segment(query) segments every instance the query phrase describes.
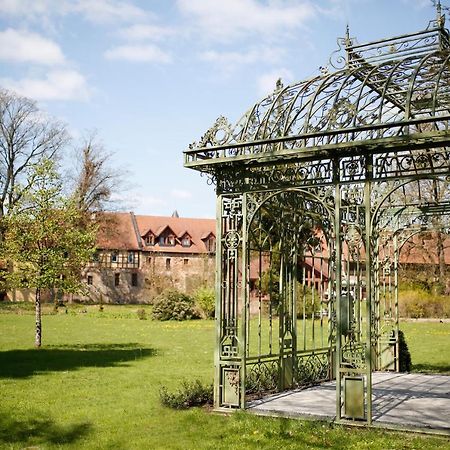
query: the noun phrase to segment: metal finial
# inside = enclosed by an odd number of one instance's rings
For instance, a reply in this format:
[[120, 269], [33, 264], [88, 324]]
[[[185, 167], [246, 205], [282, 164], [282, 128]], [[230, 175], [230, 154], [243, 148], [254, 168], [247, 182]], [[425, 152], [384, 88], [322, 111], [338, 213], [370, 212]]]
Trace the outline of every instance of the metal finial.
[[445, 21], [445, 16], [442, 12], [443, 8], [440, 0], [436, 0], [438, 1], [434, 1], [434, 2], [436, 9], [436, 16], [437, 14], [436, 20], [439, 27], [444, 27]]
[[441, 1], [439, 0], [437, 0], [435, 3], [437, 15], [438, 22], [441, 17], [442, 13]]
[[347, 22], [346, 27], [346, 32], [345, 39], [346, 45], [347, 47], [351, 45], [351, 41], [350, 34], [349, 24]]
[[279, 77], [276, 83], [276, 92], [278, 92], [282, 90], [284, 86], [283, 85], [282, 79], [280, 78]]

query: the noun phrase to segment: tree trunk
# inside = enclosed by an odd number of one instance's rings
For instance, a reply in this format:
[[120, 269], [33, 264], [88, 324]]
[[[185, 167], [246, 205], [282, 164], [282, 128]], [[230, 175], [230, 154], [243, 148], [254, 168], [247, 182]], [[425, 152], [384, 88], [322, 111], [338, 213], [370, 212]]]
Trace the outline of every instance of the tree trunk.
[[35, 320], [36, 324], [35, 337], [35, 347], [40, 348], [41, 346], [42, 333], [41, 312], [41, 290], [40, 288], [36, 288], [35, 299]]
[[437, 247], [438, 253], [439, 275], [439, 280], [440, 288], [442, 288], [445, 284], [445, 269], [446, 269], [445, 265], [444, 240], [441, 232], [439, 231], [437, 234]]

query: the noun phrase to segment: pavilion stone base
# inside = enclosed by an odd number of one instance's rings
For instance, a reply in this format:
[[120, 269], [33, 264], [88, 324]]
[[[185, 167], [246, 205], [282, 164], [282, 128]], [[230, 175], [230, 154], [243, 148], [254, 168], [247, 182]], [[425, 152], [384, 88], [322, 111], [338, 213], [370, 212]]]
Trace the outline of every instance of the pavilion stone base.
[[[405, 374], [385, 372], [375, 372], [373, 376], [373, 425], [378, 426], [394, 427], [434, 431], [445, 434], [450, 434], [450, 376], [415, 374]], [[336, 404], [336, 382], [328, 382], [317, 386], [302, 390], [287, 391], [250, 402], [247, 406], [248, 410], [256, 414], [289, 417], [300, 417], [324, 420], [334, 420]]]

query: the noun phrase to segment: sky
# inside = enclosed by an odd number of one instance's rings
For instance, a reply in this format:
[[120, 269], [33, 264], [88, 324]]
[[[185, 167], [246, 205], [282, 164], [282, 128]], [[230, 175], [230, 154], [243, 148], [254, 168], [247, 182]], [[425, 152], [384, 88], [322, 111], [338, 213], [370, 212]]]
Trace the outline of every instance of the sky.
[[0, 0], [0, 86], [36, 100], [42, 110], [66, 124], [75, 144], [94, 129], [106, 149], [113, 152], [112, 165], [124, 172], [126, 190], [120, 191], [121, 206], [138, 214], [169, 215], [175, 210], [183, 217], [215, 217], [215, 190], [199, 173], [183, 167], [183, 153], [192, 141], [197, 141], [221, 114], [234, 124], [255, 103], [273, 91], [278, 77], [286, 85], [317, 75], [321, 66], [326, 66], [331, 53], [337, 49], [336, 38], [344, 36], [347, 23], [351, 34], [359, 43], [421, 30], [436, 16], [431, 0], [102, 0]]

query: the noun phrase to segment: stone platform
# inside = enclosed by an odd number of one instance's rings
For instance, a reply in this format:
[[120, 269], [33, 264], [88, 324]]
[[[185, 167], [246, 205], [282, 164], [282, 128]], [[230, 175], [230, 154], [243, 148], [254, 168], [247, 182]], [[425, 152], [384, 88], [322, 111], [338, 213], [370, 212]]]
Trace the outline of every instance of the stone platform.
[[[450, 434], [450, 376], [438, 375], [410, 374], [382, 372], [375, 372], [373, 376], [373, 424], [379, 426], [395, 427], [413, 429], [414, 428]], [[253, 401], [248, 404], [248, 410], [257, 414], [290, 417], [301, 417], [325, 420], [334, 420], [336, 404], [336, 385], [334, 381], [302, 390], [288, 391]]]

